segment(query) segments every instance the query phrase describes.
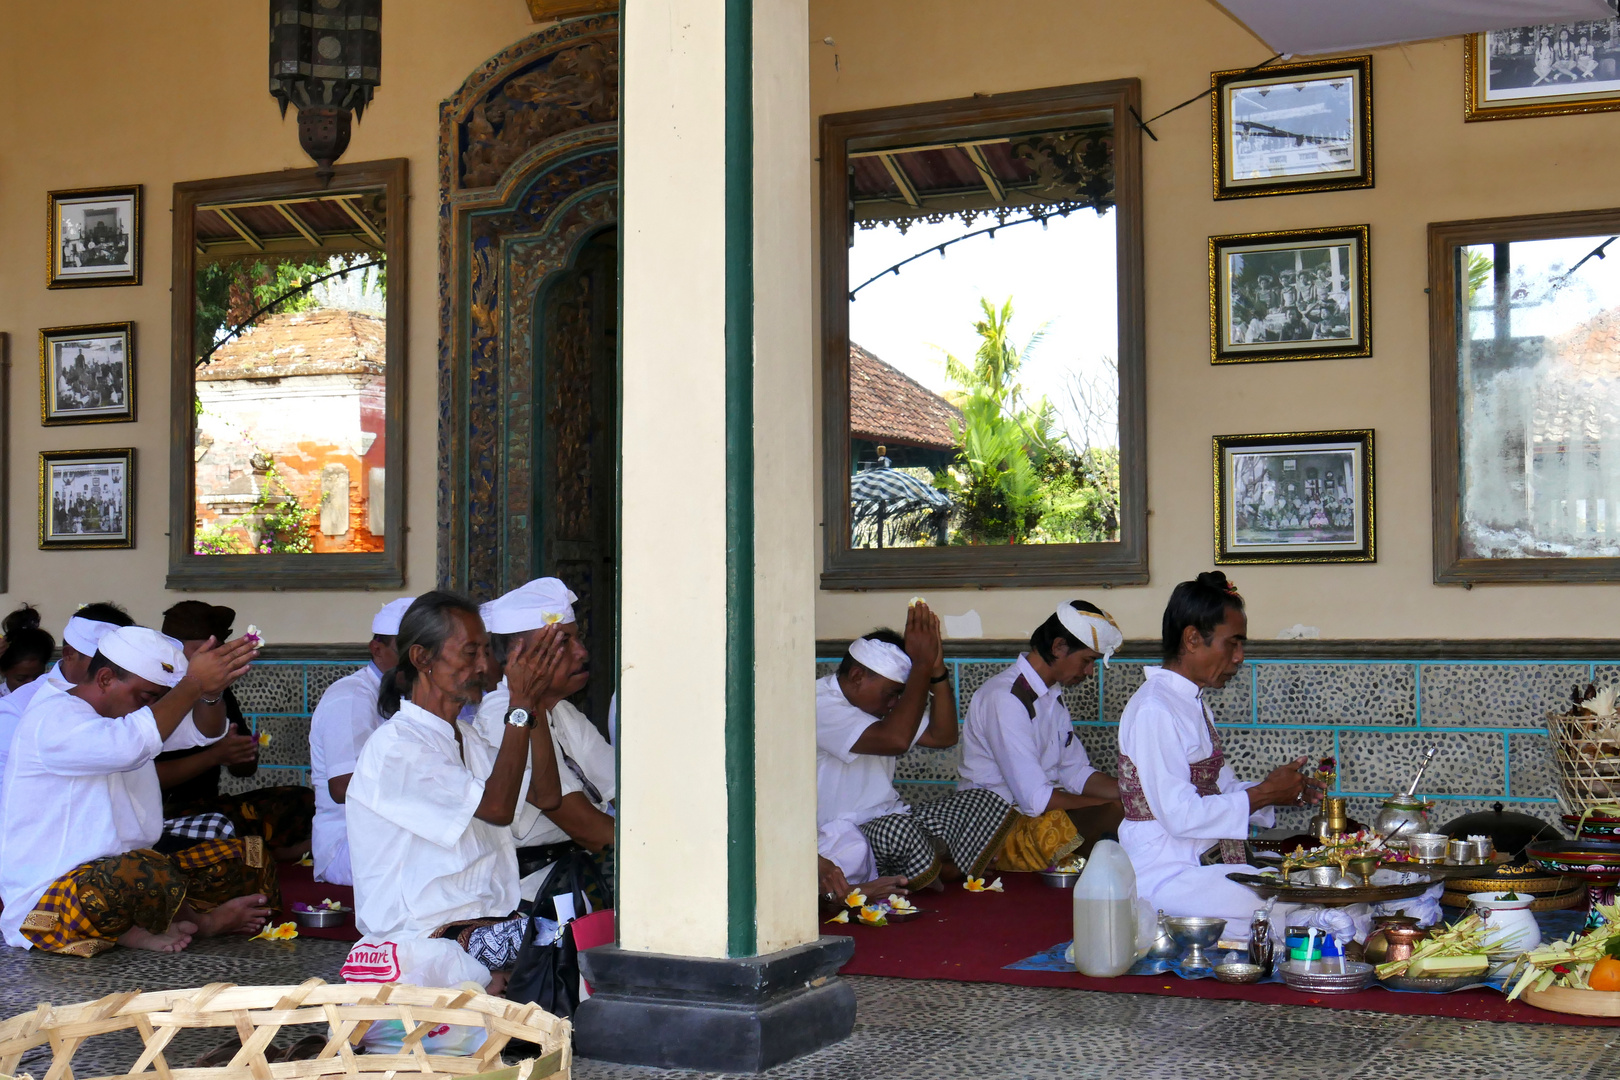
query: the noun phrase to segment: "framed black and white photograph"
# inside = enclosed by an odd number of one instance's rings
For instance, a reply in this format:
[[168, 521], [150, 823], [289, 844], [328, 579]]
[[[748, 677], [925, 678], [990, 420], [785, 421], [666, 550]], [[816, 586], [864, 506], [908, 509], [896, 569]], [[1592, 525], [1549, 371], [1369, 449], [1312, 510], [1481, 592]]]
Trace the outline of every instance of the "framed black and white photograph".
[[1317, 432], [1215, 436], [1213, 443], [1215, 558], [1217, 564], [1253, 563], [1376, 562], [1372, 429]]
[[66, 288], [141, 284], [140, 185], [129, 187], [56, 191], [48, 193], [47, 287]]
[[[1464, 46], [1465, 88], [1465, 121], [1477, 121], [1600, 112], [1620, 110], [1620, 17], [1519, 27], [1466, 36]], [[1617, 0], [1607, 0], [1608, 7], [1614, 11]]]
[[75, 451], [46, 451], [40, 453], [39, 480], [39, 545], [41, 549], [102, 548], [133, 548], [134, 485], [133, 448]]
[[40, 331], [41, 422], [47, 426], [102, 422], [131, 421], [135, 419], [134, 342], [131, 322], [46, 328]]
[[1332, 359], [1371, 356], [1371, 328], [1369, 231], [1366, 225], [1210, 237], [1208, 250], [1210, 295], [1211, 363]]
[[1373, 187], [1371, 56], [1360, 56], [1322, 61], [1268, 65], [1263, 68], [1213, 72], [1211, 97], [1215, 199], [1224, 199]]

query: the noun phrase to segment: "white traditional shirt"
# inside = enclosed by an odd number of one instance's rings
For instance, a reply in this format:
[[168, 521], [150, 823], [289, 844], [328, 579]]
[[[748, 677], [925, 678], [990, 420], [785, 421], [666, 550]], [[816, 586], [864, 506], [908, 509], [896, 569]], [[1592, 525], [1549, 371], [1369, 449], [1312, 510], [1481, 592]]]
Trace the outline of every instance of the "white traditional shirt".
[[377, 707], [382, 673], [375, 663], [368, 662], [364, 667], [332, 683], [322, 695], [310, 719], [311, 780], [315, 795], [316, 810], [312, 830], [311, 845], [315, 880], [328, 880], [327, 873], [344, 848], [347, 839], [345, 807], [330, 796], [328, 783], [333, 777], [353, 774], [360, 752], [370, 736], [384, 721]]
[[[505, 829], [474, 817], [484, 792], [485, 780], [465, 763], [452, 725], [405, 700], [393, 718], [366, 741], [355, 767], [345, 804], [356, 900], [356, 923], [362, 934], [419, 937], [451, 921], [509, 915], [518, 903], [516, 859]], [[463, 743], [477, 738], [469, 724], [457, 721]]]
[[[1022, 814], [1033, 817], [1044, 813], [1055, 789], [1079, 795], [1094, 772], [1084, 746], [1074, 731], [1072, 717], [1062, 699], [1062, 686], [1047, 686], [1029, 663], [1024, 653], [1011, 665], [986, 681], [972, 696], [963, 733], [963, 751], [959, 789], [987, 788], [1012, 804]], [[1028, 707], [1013, 691], [1021, 676], [1035, 700]]]
[[20, 722], [6, 767], [4, 795], [0, 797], [0, 899], [5, 902], [0, 924], [7, 945], [31, 948], [19, 927], [52, 882], [74, 868], [93, 860], [156, 844], [162, 832], [161, 794], [152, 762], [164, 745], [150, 707], [119, 718], [106, 718], [78, 696], [51, 688], [36, 695]]
[[72, 686], [61, 676], [59, 663], [35, 679], [11, 692], [0, 703], [0, 779], [3, 777], [8, 756], [20, 721], [29, 704], [40, 689], [49, 684], [63, 690]]
[[[867, 729], [881, 720], [850, 703], [842, 691], [835, 673], [816, 681], [817, 787], [817, 826], [840, 820], [858, 825], [886, 815], [907, 813], [909, 809], [898, 795], [893, 785], [897, 756], [859, 753], [852, 749]], [[924, 717], [911, 741], [914, 747], [928, 726]]]
[[[613, 801], [616, 797], [616, 757], [612, 747], [582, 712], [567, 701], [559, 702], [548, 717], [562, 796], [580, 791], [599, 812], [615, 816]], [[533, 771], [527, 761], [511, 832], [516, 847], [531, 847], [564, 842], [571, 837], [527, 799]], [[510, 690], [504, 677], [496, 689], [485, 695], [474, 720], [482, 745], [479, 769], [486, 777], [492, 768], [506, 728], [505, 717], [510, 708]]]
[[1120, 754], [1134, 765], [1153, 820], [1125, 820], [1119, 830], [1120, 841], [1133, 863], [1141, 896], [1151, 896], [1183, 870], [1199, 867], [1202, 854], [1219, 840], [1247, 838], [1250, 822], [1270, 827], [1275, 814], [1271, 807], [1250, 815], [1247, 790], [1256, 783], [1238, 781], [1229, 762], [1220, 769], [1216, 782], [1220, 795], [1200, 796], [1194, 787], [1190, 766], [1214, 756], [1215, 747], [1210, 735], [1212, 719], [1199, 688], [1185, 677], [1157, 666], [1144, 670], [1145, 683], [1133, 694], [1122, 715], [1119, 732]]

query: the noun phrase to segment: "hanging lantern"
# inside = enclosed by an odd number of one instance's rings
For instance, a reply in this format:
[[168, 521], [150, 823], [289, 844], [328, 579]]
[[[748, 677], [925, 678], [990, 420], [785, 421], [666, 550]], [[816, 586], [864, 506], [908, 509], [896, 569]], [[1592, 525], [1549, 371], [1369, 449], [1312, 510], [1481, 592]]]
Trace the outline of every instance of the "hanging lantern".
[[301, 148], [317, 163], [317, 174], [325, 185], [331, 181], [333, 165], [349, 145], [352, 113], [359, 118], [380, 82], [380, 0], [270, 0], [270, 91], [280, 104], [283, 118], [289, 105], [297, 107]]

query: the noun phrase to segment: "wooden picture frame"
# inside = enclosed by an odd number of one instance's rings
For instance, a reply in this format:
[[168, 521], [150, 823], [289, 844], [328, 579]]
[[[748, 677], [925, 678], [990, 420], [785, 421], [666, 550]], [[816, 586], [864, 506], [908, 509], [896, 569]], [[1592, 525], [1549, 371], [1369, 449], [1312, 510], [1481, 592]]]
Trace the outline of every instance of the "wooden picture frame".
[[[1213, 193], [1216, 200], [1368, 188], [1374, 187], [1372, 56], [1364, 55], [1211, 73]], [[1271, 94], [1285, 92], [1300, 100], [1272, 104]]]
[[[1620, 45], [1620, 17], [1602, 21], [1523, 26], [1464, 36], [1464, 122], [1600, 113], [1620, 110], [1620, 55], [1613, 50]], [[1608, 46], [1599, 57], [1595, 42], [1595, 32], [1604, 32]]]
[[1370, 428], [1328, 431], [1214, 436], [1213, 443], [1213, 486], [1216, 564], [1376, 563], [1374, 433]]
[[[833, 589], [952, 587], [1042, 587], [1147, 583], [1148, 577], [1141, 134], [1133, 114], [1140, 114], [1140, 82], [1134, 78], [1030, 91], [923, 103], [822, 116], [820, 131], [820, 257], [822, 417], [823, 588]], [[855, 225], [850, 203], [852, 158], [894, 146], [957, 145], [1018, 132], [1052, 131], [1106, 121], [1111, 127], [1116, 243], [1119, 423], [1119, 540], [1103, 543], [959, 545], [895, 548], [857, 548], [852, 545], [850, 405], [849, 262], [846, 254]]]
[[1371, 356], [1372, 336], [1369, 226], [1351, 226], [1218, 236], [1209, 238], [1208, 255], [1211, 362], [1215, 364], [1353, 358]]
[[[133, 322], [121, 322], [44, 328], [39, 331], [39, 359], [42, 426], [135, 421], [135, 348]], [[76, 354], [71, 359], [66, 355], [70, 350]]]
[[38, 506], [39, 546], [42, 550], [134, 548], [135, 484], [134, 449], [128, 447], [90, 450], [42, 451], [39, 456], [39, 499]]
[[[407, 445], [406, 407], [409, 279], [408, 161], [399, 158], [339, 165], [326, 183], [311, 168], [179, 183], [174, 186], [173, 215], [170, 398], [169, 564], [167, 589], [316, 589], [396, 588], [404, 584], [406, 559], [405, 517]], [[226, 219], [222, 229], [231, 239], [206, 240], [197, 233], [198, 208], [223, 207], [240, 221], [239, 208], [358, 196], [359, 192], [378, 200], [385, 220], [380, 232], [353, 209], [336, 213], [318, 240], [332, 241], [335, 229], [371, 230], [372, 244], [386, 262], [383, 417], [386, 463], [381, 479], [382, 503], [382, 551], [233, 553], [200, 554], [195, 550], [197, 413], [194, 405], [197, 356], [195, 304], [199, 244], [238, 244], [246, 255], [253, 252]], [[261, 239], [267, 255], [327, 252], [330, 247], [312, 247], [283, 216], [286, 240]]]
[[[1525, 428], [1505, 440], [1492, 440], [1484, 457], [1472, 455], [1476, 474], [1488, 463], [1521, 472], [1520, 487], [1507, 493], [1505, 501], [1528, 516], [1527, 546], [1549, 554], [1508, 554], [1488, 536], [1516, 536], [1509, 523], [1494, 523], [1486, 502], [1476, 506], [1476, 493], [1492, 490], [1469, 478], [1470, 431], [1460, 409], [1465, 402], [1482, 408], [1481, 391], [1491, 387], [1472, 380], [1465, 395], [1463, 385], [1475, 371], [1484, 379], [1526, 359], [1522, 350], [1573, 332], [1533, 325], [1529, 337], [1514, 337], [1514, 321], [1523, 320], [1526, 295], [1533, 299], [1546, 279], [1525, 278], [1511, 255], [1514, 244], [1541, 241], [1580, 241], [1561, 254], [1558, 277], [1566, 279], [1585, 263], [1600, 268], [1608, 265], [1587, 250], [1600, 254], [1620, 229], [1620, 207], [1598, 210], [1432, 223], [1428, 227], [1432, 509], [1434, 581], [1443, 584], [1607, 583], [1620, 581], [1620, 553], [1603, 555], [1550, 554], [1565, 542], [1542, 529], [1551, 515], [1605, 520], [1604, 536], [1620, 532], [1620, 499], [1607, 499], [1601, 508], [1592, 496], [1604, 497], [1604, 490], [1560, 492], [1546, 469], [1584, 456], [1569, 452], [1570, 440], [1550, 430], [1539, 432], [1527, 425], [1546, 423], [1528, 415]], [[1603, 356], [1584, 352], [1564, 385], [1554, 382], [1551, 369], [1536, 372], [1531, 384], [1553, 397], [1575, 402], [1601, 400], [1602, 383], [1584, 377], [1588, 369], [1603, 378]], [[1491, 318], [1491, 339], [1459, 334], [1473, 312]], [[1594, 301], [1601, 306], [1620, 306], [1620, 288]], [[1470, 506], [1481, 523], [1485, 532], [1469, 521]], [[1543, 510], [1534, 501], [1544, 497], [1555, 500]], [[1517, 415], [1516, 411], [1498, 407], [1494, 415]], [[1489, 284], [1488, 298], [1476, 295]], [[1595, 549], [1610, 547], [1605, 538]], [[1468, 248], [1481, 258], [1470, 260]]]
[[67, 189], [47, 193], [47, 287], [53, 289], [140, 285], [142, 277], [142, 256], [141, 185], [119, 187]]

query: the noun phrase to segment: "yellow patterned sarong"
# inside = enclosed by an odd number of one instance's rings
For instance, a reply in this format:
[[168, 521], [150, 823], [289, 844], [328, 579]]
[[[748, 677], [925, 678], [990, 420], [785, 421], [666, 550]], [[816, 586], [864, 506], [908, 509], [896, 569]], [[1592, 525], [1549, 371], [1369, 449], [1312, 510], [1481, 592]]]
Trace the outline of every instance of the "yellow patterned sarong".
[[997, 870], [1017, 872], [1032, 872], [1049, 868], [1060, 853], [1066, 854], [1080, 846], [1081, 838], [1073, 821], [1066, 810], [1051, 810], [1037, 817], [1018, 815], [1009, 831], [995, 865]]

